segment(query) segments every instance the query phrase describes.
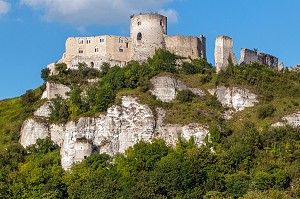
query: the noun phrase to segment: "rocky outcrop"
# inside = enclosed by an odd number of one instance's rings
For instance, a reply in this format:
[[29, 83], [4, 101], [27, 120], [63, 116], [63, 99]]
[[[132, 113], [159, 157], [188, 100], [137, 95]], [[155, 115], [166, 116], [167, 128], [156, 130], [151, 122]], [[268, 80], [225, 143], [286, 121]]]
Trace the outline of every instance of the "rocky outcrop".
[[177, 92], [176, 90], [189, 90], [193, 92], [195, 94], [200, 96], [204, 95], [204, 91], [200, 90], [202, 89], [195, 88], [191, 88], [187, 87], [184, 83], [179, 80], [177, 80], [174, 78], [166, 76], [159, 76], [154, 78], [153, 78], [150, 80], [152, 84], [153, 88], [150, 91], [156, 98], [164, 102], [170, 102], [174, 100], [176, 98]]
[[208, 90], [211, 95], [216, 95], [218, 99], [222, 104], [223, 106], [228, 108], [232, 108], [236, 111], [241, 111], [248, 107], [253, 107], [257, 102], [258, 104], [257, 96], [249, 91], [248, 89], [235, 87], [229, 88], [222, 86], [220, 86], [216, 88], [218, 89], [210, 89]]
[[49, 101], [48, 101], [44, 103], [41, 107], [37, 109], [34, 113], [35, 116], [44, 117], [49, 117], [51, 113], [50, 107], [52, 103]]
[[42, 95], [42, 99], [46, 99], [50, 100], [56, 98], [57, 95], [59, 95], [64, 99], [68, 98], [67, 97], [66, 93], [69, 92], [70, 92], [71, 89], [69, 87], [62, 84], [59, 84], [47, 82], [46, 85], [46, 89], [43, 93]]
[[95, 118], [87, 117], [83, 117], [76, 121], [72, 121], [61, 125], [40, 123], [40, 119], [34, 118], [28, 120], [24, 122], [22, 129], [20, 142], [25, 147], [36, 142], [37, 138], [44, 138], [48, 136], [57, 144], [61, 147], [61, 161], [64, 169], [68, 169], [75, 162], [80, 161], [87, 157], [93, 152], [107, 153], [111, 155], [124, 152], [129, 147], [142, 140], [149, 142], [154, 138], [162, 138], [169, 144], [175, 144], [180, 136], [188, 140], [193, 135], [197, 144], [202, 144], [209, 132], [208, 127], [198, 124], [178, 125], [180, 124], [164, 124], [163, 119], [165, 114], [162, 109], [157, 109], [157, 120], [153, 112], [148, 106], [138, 103], [136, 98], [128, 97], [122, 97], [122, 105], [115, 105], [108, 109], [107, 113]]
[[291, 126], [296, 127], [300, 127], [300, 111], [297, 111], [297, 112], [287, 115], [282, 118], [283, 122], [278, 122], [274, 124], [270, 125], [273, 127], [280, 127], [288, 125]]
[[46, 121], [43, 120], [39, 118], [33, 118], [26, 120], [23, 124], [21, 128], [20, 142], [23, 147], [27, 147], [28, 146], [36, 143], [37, 139], [44, 139], [49, 136], [49, 127]]

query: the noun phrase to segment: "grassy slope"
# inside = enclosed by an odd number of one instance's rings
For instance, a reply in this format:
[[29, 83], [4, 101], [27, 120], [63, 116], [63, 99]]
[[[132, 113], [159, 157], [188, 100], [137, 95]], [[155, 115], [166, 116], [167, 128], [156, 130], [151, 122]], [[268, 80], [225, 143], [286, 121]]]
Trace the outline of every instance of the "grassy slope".
[[[7, 146], [18, 142], [20, 134], [20, 130], [23, 122], [29, 117], [33, 114], [33, 110], [35, 110], [44, 103], [44, 100], [39, 100], [34, 103], [30, 105], [25, 105], [23, 104], [21, 96], [16, 98], [1, 100], [0, 101], [0, 151], [7, 147]], [[35, 96], [39, 99], [42, 93], [42, 89], [38, 88], [34, 90], [34, 92]]]

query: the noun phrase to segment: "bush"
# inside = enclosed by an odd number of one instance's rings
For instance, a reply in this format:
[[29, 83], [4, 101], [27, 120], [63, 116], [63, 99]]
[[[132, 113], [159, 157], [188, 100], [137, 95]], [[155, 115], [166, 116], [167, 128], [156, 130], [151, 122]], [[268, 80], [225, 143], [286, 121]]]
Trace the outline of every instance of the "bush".
[[258, 109], [258, 118], [260, 119], [264, 119], [273, 115], [273, 114], [276, 110], [276, 109], [273, 105], [269, 104], [268, 105], [264, 105]]
[[50, 74], [50, 70], [47, 68], [43, 69], [42, 68], [41, 74], [41, 78], [45, 81], [47, 81], [47, 77], [48, 78]]
[[193, 92], [189, 90], [181, 90], [183, 91], [178, 91], [176, 99], [180, 102], [182, 103], [187, 102], [191, 102], [196, 95]]

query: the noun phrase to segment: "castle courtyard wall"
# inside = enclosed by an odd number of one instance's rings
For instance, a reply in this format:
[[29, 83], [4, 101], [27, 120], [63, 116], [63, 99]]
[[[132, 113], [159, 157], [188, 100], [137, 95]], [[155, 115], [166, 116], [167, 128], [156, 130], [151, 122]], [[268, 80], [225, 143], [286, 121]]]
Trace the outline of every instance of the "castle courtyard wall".
[[184, 57], [190, 57], [193, 59], [199, 58], [200, 57], [206, 59], [206, 56], [202, 54], [203, 49], [202, 48], [202, 44], [199, 38], [194, 36], [165, 36], [164, 40], [165, 38], [166, 49], [171, 52], [177, 55]]

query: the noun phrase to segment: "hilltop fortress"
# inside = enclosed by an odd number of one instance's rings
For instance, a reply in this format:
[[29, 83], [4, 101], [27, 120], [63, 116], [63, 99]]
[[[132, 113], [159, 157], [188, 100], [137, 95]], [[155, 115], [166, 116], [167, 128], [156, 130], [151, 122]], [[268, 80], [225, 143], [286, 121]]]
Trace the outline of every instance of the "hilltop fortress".
[[[71, 37], [66, 40], [66, 50], [62, 57], [57, 63], [65, 63], [69, 69], [77, 69], [79, 63], [86, 63], [88, 67], [100, 69], [103, 63], [106, 62], [113, 66], [116, 65], [121, 67], [131, 60], [135, 60], [141, 62], [146, 61], [148, 57], [152, 57], [155, 53], [155, 49], [165, 49], [179, 56], [192, 59], [201, 58], [206, 60], [206, 39], [204, 35], [197, 36], [178, 36], [180, 35], [170, 36], [167, 35], [167, 17], [159, 14], [140, 14], [130, 16], [130, 37], [105, 35], [89, 37]], [[231, 63], [235, 65], [237, 62], [233, 49], [233, 42], [231, 38], [227, 36], [220, 36], [216, 38], [215, 49], [215, 64], [217, 72], [226, 68]], [[241, 58], [239, 64], [245, 64], [258, 63], [266, 65], [276, 70], [281, 70], [284, 68], [283, 64], [278, 64], [278, 58], [271, 55], [246, 49], [241, 49]], [[53, 74], [55, 70], [55, 63], [48, 65]]]
[[[157, 14], [142, 14], [138, 15], [132, 15], [130, 18], [130, 37], [105, 35], [90, 37], [72, 37], [67, 39], [66, 44], [66, 51], [59, 63], [66, 63], [68, 68], [76, 69], [79, 62], [85, 62], [90, 67], [100, 69], [103, 62], [107, 62], [113, 65], [124, 66], [129, 60], [146, 61], [147, 59], [155, 54], [155, 49], [162, 48], [181, 56], [186, 57], [206, 59], [206, 40], [204, 36], [197, 37], [193, 36], [167, 36], [167, 17]], [[53, 68], [53, 64], [48, 67]]]

